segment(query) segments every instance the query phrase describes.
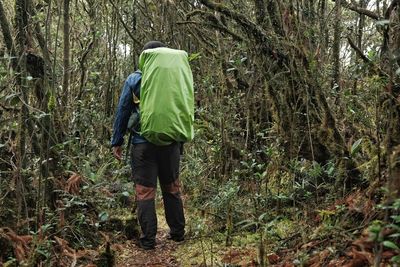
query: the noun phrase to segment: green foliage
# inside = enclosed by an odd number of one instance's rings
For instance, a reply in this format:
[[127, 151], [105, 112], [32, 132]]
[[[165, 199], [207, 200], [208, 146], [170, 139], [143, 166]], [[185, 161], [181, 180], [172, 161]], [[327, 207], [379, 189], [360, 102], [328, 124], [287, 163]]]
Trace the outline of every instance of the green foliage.
[[105, 211], [104, 211], [100, 213], [98, 217], [99, 217], [100, 222], [104, 222], [108, 220], [109, 218], [109, 214]]
[[218, 189], [218, 194], [211, 200], [210, 205], [216, 212], [216, 213], [221, 214], [225, 212], [227, 208], [228, 207], [232, 207], [232, 203], [237, 197], [240, 187], [237, 181], [233, 180], [229, 180], [226, 184], [223, 185], [223, 187]]
[[[392, 257], [391, 261], [395, 263], [400, 263], [400, 249], [399, 245], [400, 237], [400, 214], [399, 216], [400, 208], [400, 199], [396, 199], [392, 204], [388, 205], [380, 205], [379, 207], [383, 210], [390, 214], [390, 221], [386, 222], [382, 221], [375, 221], [369, 226], [370, 238], [371, 240], [383, 245], [386, 248], [392, 250], [398, 254], [398, 255]], [[384, 234], [388, 232], [390, 234]]]
[[56, 100], [54, 95], [52, 94], [51, 93], [47, 104], [47, 109], [48, 107], [49, 112], [52, 112], [56, 106]]
[[201, 54], [199, 51], [198, 53], [194, 53], [190, 54], [188, 58], [189, 60], [189, 62], [195, 61], [196, 60], [201, 59]]
[[361, 146], [360, 146], [363, 139], [362, 138], [354, 142], [352, 146], [351, 145], [350, 155], [353, 156], [358, 153], [361, 149]]

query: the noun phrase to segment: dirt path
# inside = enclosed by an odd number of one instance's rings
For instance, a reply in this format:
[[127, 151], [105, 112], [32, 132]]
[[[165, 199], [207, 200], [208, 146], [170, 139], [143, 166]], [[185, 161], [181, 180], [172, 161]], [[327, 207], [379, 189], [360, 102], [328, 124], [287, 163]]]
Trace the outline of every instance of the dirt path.
[[135, 245], [132, 241], [128, 241], [123, 244], [118, 244], [113, 246], [114, 250], [116, 253], [116, 267], [135, 266], [149, 266], [153, 267], [164, 266], [180, 266], [172, 254], [176, 249], [177, 245], [172, 241], [166, 240], [166, 232], [161, 232], [157, 235], [161, 236], [161, 238], [157, 238], [157, 244], [154, 250], [147, 251], [142, 249]]
[[119, 267], [134, 266], [163, 267], [169, 267], [180, 266], [173, 254], [176, 250], [178, 245], [176, 242], [167, 239], [168, 232], [169, 230], [166, 224], [164, 216], [158, 213], [158, 230], [156, 240], [156, 247], [154, 250], [150, 250], [146, 251], [135, 245], [133, 241], [127, 241], [121, 244], [114, 244], [112, 247], [115, 252], [116, 256], [116, 266]]

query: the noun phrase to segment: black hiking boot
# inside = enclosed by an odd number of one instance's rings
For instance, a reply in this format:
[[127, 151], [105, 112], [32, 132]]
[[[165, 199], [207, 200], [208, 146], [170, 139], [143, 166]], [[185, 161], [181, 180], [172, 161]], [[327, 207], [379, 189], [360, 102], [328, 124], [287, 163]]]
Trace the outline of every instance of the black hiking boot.
[[184, 237], [183, 235], [179, 236], [169, 234], [167, 237], [167, 240], [171, 240], [175, 242], [182, 242], [184, 241]]
[[154, 250], [155, 248], [154, 244], [153, 246], [147, 246], [143, 245], [140, 241], [139, 243], [139, 247], [144, 250]]
[[141, 239], [136, 239], [132, 241], [134, 242], [133, 243], [138, 247], [144, 250], [151, 250], [155, 249], [155, 245], [145, 245], [139, 240]]

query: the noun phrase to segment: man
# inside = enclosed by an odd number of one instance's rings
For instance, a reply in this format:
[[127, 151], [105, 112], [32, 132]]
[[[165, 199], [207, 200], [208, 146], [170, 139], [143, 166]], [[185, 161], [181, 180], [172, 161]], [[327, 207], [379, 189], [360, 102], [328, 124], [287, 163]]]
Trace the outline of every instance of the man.
[[[135, 184], [138, 219], [142, 230], [142, 234], [140, 238], [140, 247], [147, 250], [155, 248], [155, 240], [157, 229], [157, 221], [155, 207], [155, 197], [158, 177], [160, 182], [163, 198], [166, 220], [170, 230], [169, 238], [177, 242], [184, 240], [184, 233], [185, 221], [182, 201], [180, 193], [180, 184], [178, 179], [179, 173], [180, 151], [181, 144], [177, 142], [162, 146], [151, 143], [144, 137], [140, 133], [140, 124], [134, 128], [132, 142], [131, 158], [132, 174]], [[115, 120], [112, 141], [113, 154], [120, 161], [122, 157], [122, 151], [123, 137], [127, 129], [128, 122], [132, 113], [141, 113], [139, 108], [142, 77], [142, 73], [136, 70], [133, 74], [129, 75], [125, 82], [120, 98]], [[143, 50], [165, 47], [163, 43], [156, 41], [151, 41], [144, 46]]]

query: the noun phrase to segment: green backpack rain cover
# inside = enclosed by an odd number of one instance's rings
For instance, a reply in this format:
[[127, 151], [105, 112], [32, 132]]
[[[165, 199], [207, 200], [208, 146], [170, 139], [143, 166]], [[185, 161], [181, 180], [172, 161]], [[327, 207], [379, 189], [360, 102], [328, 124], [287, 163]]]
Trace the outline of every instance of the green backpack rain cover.
[[188, 56], [185, 51], [166, 48], [156, 48], [143, 51], [139, 59], [139, 68], [142, 73], [140, 97], [140, 109], [141, 135], [150, 142], [157, 145], [168, 145], [175, 141], [180, 142], [186, 142], [192, 140], [194, 135], [193, 125], [194, 117], [194, 100], [193, 79], [191, 70], [189, 65]]

